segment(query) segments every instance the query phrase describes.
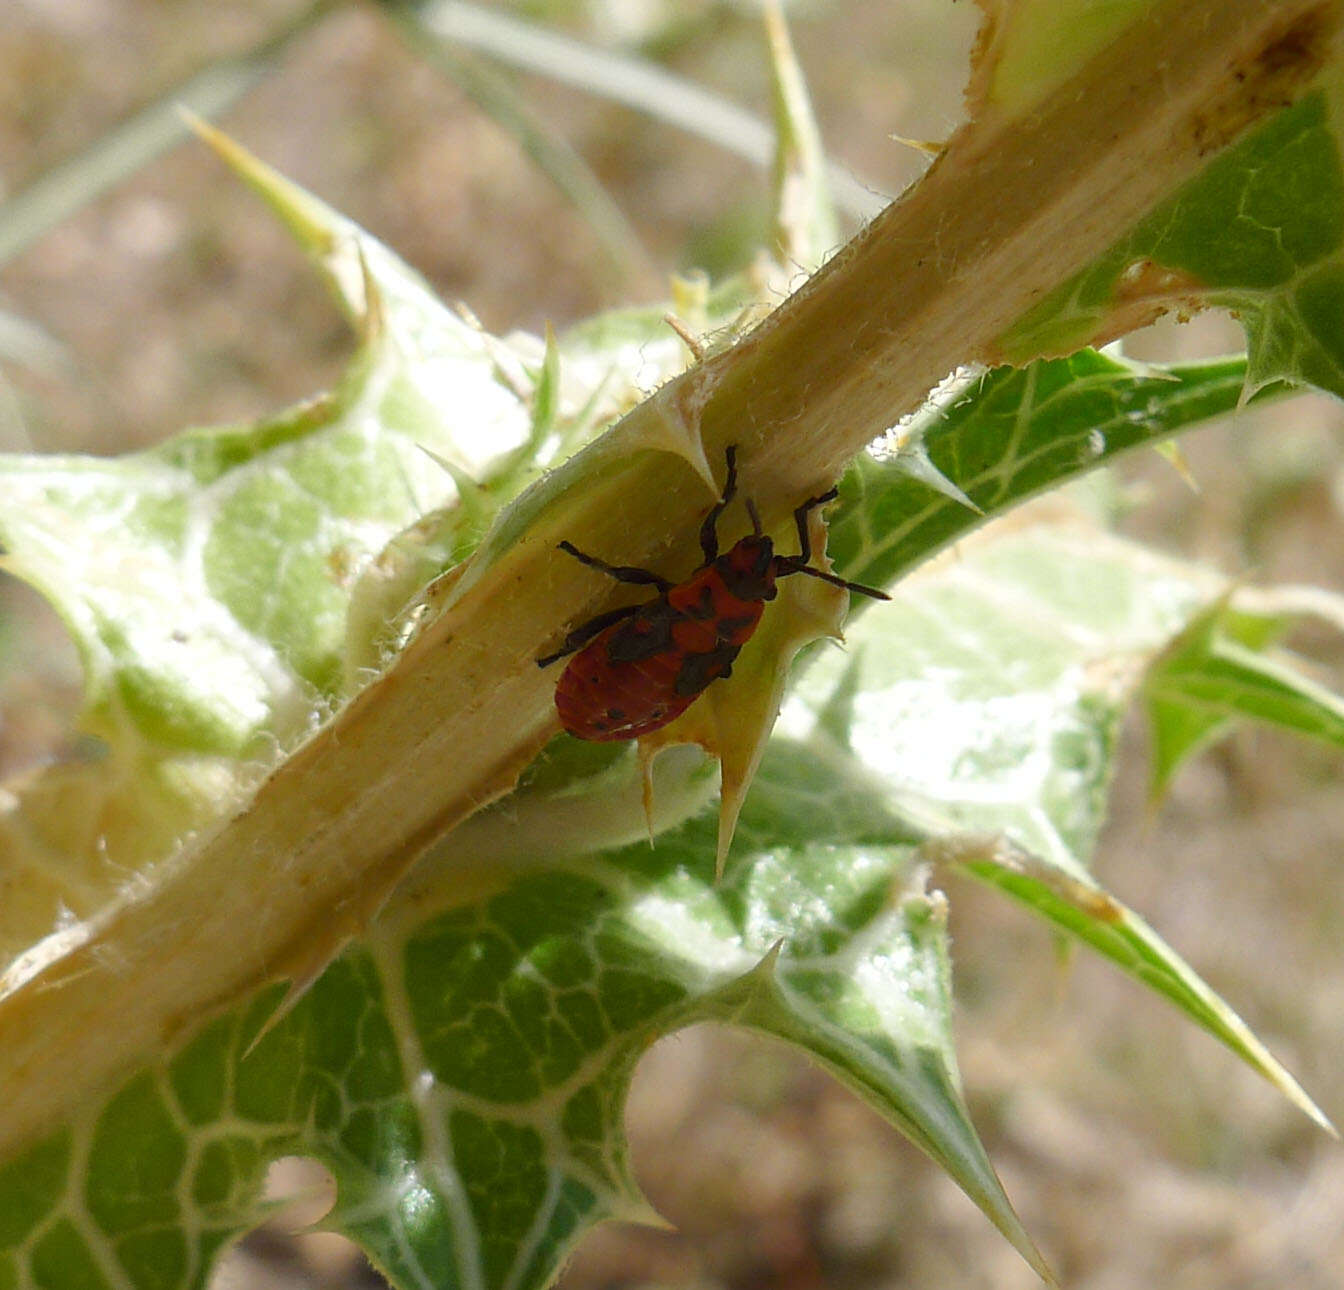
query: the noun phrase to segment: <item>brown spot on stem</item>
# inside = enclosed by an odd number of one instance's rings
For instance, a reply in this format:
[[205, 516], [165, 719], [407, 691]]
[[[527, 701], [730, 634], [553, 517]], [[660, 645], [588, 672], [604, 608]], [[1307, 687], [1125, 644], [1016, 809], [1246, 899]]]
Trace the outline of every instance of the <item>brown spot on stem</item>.
[[1292, 104], [1304, 86], [1314, 79], [1327, 59], [1339, 25], [1339, 9], [1334, 3], [1323, 3], [1287, 19], [1284, 25], [1265, 33], [1251, 51], [1230, 61], [1220, 94], [1200, 107], [1187, 124], [1197, 154], [1206, 155], [1223, 148], [1254, 122]]

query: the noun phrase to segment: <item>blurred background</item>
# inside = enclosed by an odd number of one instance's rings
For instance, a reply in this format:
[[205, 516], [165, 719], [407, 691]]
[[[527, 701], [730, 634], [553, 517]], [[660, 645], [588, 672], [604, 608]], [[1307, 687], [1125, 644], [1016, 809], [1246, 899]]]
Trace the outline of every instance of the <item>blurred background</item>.
[[[511, 6], [120, 0], [9, 0], [0, 34], [0, 406], [0, 451], [119, 453], [156, 443], [187, 425], [249, 419], [328, 386], [353, 348], [350, 334], [298, 253], [257, 201], [195, 141], [138, 164], [144, 141], [175, 132], [165, 107], [177, 98], [197, 103], [254, 152], [373, 232], [496, 331], [562, 326], [611, 305], [660, 299], [673, 268], [736, 269], [767, 234], [770, 185], [757, 155], [770, 92], [759, 14], [754, 4], [642, 0], [522, 0]], [[1065, 1284], [1075, 1289], [1338, 1290], [1344, 1265], [1344, 1153], [1208, 1038], [1102, 963], [1060, 953], [1047, 932], [985, 890], [950, 885], [962, 1068], [972, 1112], [1015, 1205]], [[1036, 1279], [958, 1190], [870, 1110], [799, 1057], [750, 1036], [697, 1027], [659, 1043], [639, 1067], [628, 1118], [637, 1175], [673, 1231], [604, 1227], [582, 1242], [562, 1286], [763, 1289], [1035, 1286]], [[1344, 810], [1337, 755], [1247, 730], [1187, 767], [1158, 813], [1145, 806], [1145, 733], [1134, 722], [1098, 869], [1246, 1019], [1336, 1121], [1344, 1119], [1344, 886], [1339, 879]], [[1344, 477], [1338, 405], [1306, 398], [1244, 413], [1181, 439], [1191, 483], [1154, 453], [1126, 463], [1119, 482], [1128, 531], [1247, 579], [1344, 587]], [[811, 0], [789, 7], [793, 32], [830, 155], [850, 173], [849, 205], [873, 210], [917, 175], [928, 159], [892, 136], [937, 141], [955, 129], [978, 11], [965, 0]], [[55, 619], [21, 586], [0, 582], [0, 774], [35, 764], [61, 750], [78, 697], [78, 664]], [[218, 1287], [296, 1290], [381, 1286], [354, 1249], [330, 1234], [290, 1235], [306, 1215], [291, 1209], [229, 1254]], [[1230, 320], [1211, 314], [1132, 337], [1128, 352], [1152, 360], [1239, 349]], [[570, 85], [578, 55], [555, 34], [678, 77], [633, 82], [652, 110], [623, 106], [593, 73]], [[276, 1190], [305, 1192], [309, 1217], [324, 1206], [321, 1170], [287, 1161], [274, 1169]], [[1337, 688], [1344, 657], [1338, 639], [1297, 635]], [[431, 44], [426, 21], [457, 35]]]

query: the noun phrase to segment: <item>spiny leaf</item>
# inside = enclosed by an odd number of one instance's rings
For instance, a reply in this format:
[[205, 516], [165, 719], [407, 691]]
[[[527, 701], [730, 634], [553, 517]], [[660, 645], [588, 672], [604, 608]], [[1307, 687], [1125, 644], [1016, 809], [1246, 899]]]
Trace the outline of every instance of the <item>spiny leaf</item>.
[[[1062, 551], [1008, 545], [915, 591], [903, 650], [879, 633], [837, 702], [830, 687], [811, 706], [868, 765], [853, 780], [880, 784], [879, 805], [846, 821], [813, 811], [823, 843], [793, 815], [789, 831], [744, 812], [744, 848], [721, 888], [710, 883], [711, 828], [699, 817], [659, 841], [600, 856], [536, 826], [520, 838], [528, 791], [476, 818], [410, 880], [369, 936], [328, 968], [300, 1004], [257, 1039], [279, 996], [245, 994], [316, 926], [353, 930], [389, 874], [441, 825], [506, 787], [545, 730], [545, 692], [530, 661], [542, 603], [505, 618], [530, 585], [527, 541], [572, 514], [619, 529], [610, 500], [628, 483], [647, 550], [686, 538], [710, 458], [733, 436], [749, 442], [776, 515], [787, 513], [789, 491], [830, 470], [966, 353], [987, 353], [991, 330], [1059, 280], [1040, 243], [1050, 215], [1086, 194], [1058, 141], [1059, 114], [1044, 111], [1024, 153], [997, 139], [995, 154], [1053, 182], [1047, 213], [1019, 186], [1013, 203], [947, 202], [948, 193], [986, 197], [973, 130], [946, 153], [919, 202], [902, 204], [744, 346], [713, 355], [638, 409], [620, 432], [501, 513], [480, 559], [433, 603], [451, 608], [431, 622], [375, 683], [192, 857], [213, 886], [179, 883], [171, 923], [146, 916], [138, 931], [57, 960], [63, 988], [7, 995], [5, 1052], [12, 1107], [42, 1106], [41, 1130], [17, 1111], [5, 1127], [15, 1148], [39, 1185], [35, 1204], [14, 1200], [4, 1276], [54, 1284], [121, 1282], [197, 1284], [215, 1247], [251, 1222], [260, 1170], [275, 1153], [307, 1150], [327, 1160], [342, 1185], [337, 1218], [404, 1284], [541, 1284], [588, 1220], [641, 1212], [628, 1184], [619, 1129], [621, 1094], [640, 1046], [671, 1027], [705, 1016], [753, 1023], [805, 1045], [947, 1167], [1033, 1259], [961, 1109], [948, 1030], [940, 902], [909, 879], [923, 846], [1003, 832], [1063, 889], [1082, 892], [1113, 751], [1116, 712], [1143, 663], [1222, 590], [1128, 548], [1100, 568], [1095, 534]], [[980, 519], [960, 497], [991, 513], [1108, 455], [1082, 417], [1037, 416], [1036, 387], [987, 377], [1010, 420], [995, 442], [967, 412], [964, 457], [955, 432], [905, 477], [921, 527], [908, 527], [885, 486], [857, 508], [851, 555], [870, 580], [903, 571]], [[491, 366], [525, 437], [532, 384], [509, 388], [518, 355], [434, 313], [422, 283], [387, 269], [386, 252], [277, 176], [238, 159], [328, 271], [364, 337], [399, 335], [410, 364], [440, 378], [460, 346]], [[265, 952], [244, 979], [201, 969], [201, 924], [213, 917], [211, 951], [242, 923]], [[19, 1088], [13, 1073], [42, 1065], [32, 1039], [59, 1008], [61, 1095]], [[433, 793], [453, 767], [412, 754], [475, 751], [502, 710], [519, 719], [446, 797]], [[1135, 92], [1128, 68], [1093, 95], [1066, 96], [1103, 114], [1107, 137], [1124, 135], [1116, 102]], [[1167, 22], [1167, 56], [1209, 15], [1160, 0], [1144, 12]], [[114, 1031], [91, 1011], [106, 950], [119, 953]], [[115, 1061], [140, 1067], [97, 1104], [61, 1116]], [[153, 1045], [206, 1000], [222, 1015], [158, 1055]], [[1111, 190], [1148, 208], [1147, 169], [1131, 161]], [[1110, 157], [1089, 121], [1069, 135], [1099, 170]], [[1178, 389], [1169, 405], [1151, 389], [1139, 422], [1180, 421]], [[392, 406], [433, 414], [417, 370]], [[1131, 958], [1182, 979], [1170, 952], [1150, 945]], [[1164, 92], [1168, 61], [1156, 56], [1137, 93]], [[1215, 147], [1297, 95], [1297, 85], [1218, 138]], [[515, 689], [489, 688], [502, 637]], [[611, 349], [593, 355], [602, 377], [634, 366]], [[1136, 388], [1103, 379], [1106, 417]], [[1093, 202], [1068, 254], [1096, 244]], [[670, 445], [695, 466], [668, 486]], [[1224, 49], [1210, 34], [1206, 63], [1228, 78]], [[565, 783], [577, 798], [617, 766]], [[493, 703], [487, 718], [455, 726], [456, 714]], [[1064, 380], [1065, 370], [1043, 364], [1027, 381]], [[1212, 1008], [1196, 1019], [1229, 1033], [1227, 1016]], [[1265, 20], [1260, 10], [1235, 15], [1235, 33]], [[443, 706], [424, 680], [459, 685]], [[361, 735], [379, 759], [350, 760]], [[686, 773], [686, 809], [704, 783]], [[931, 490], [928, 461], [952, 487]], [[1195, 403], [1217, 386], [1197, 377]]]
[[1216, 576], [1093, 533], [1042, 528], [988, 542], [900, 592], [891, 615], [868, 614], [850, 636], [856, 660], [817, 657], [783, 716], [786, 728], [820, 742], [833, 737], [836, 689], [861, 695], [844, 736], [848, 750], [873, 772], [906, 831], [922, 830], [928, 857], [960, 866], [1096, 949], [1223, 1041], [1317, 1122], [1328, 1127], [1327, 1119], [1237, 1016], [1142, 919], [1108, 894], [1087, 870], [1104, 813], [1120, 719], [1150, 664], [1175, 640], [1222, 606], [1228, 589]]
[[1276, 116], [1217, 158], [1090, 266], [1060, 286], [1018, 321], [1002, 339], [1003, 355], [1061, 352], [1122, 333], [1167, 310], [1216, 305], [1233, 310], [1245, 324], [1249, 343], [1247, 390], [1250, 394], [1277, 380], [1310, 385], [1344, 396], [1344, 357], [1340, 350], [1338, 319], [1344, 312], [1344, 177], [1333, 121], [1339, 90], [1332, 82]]
[[1286, 657], [1264, 652], [1286, 625], [1280, 618], [1247, 613], [1219, 602], [1192, 624], [1150, 672], [1143, 689], [1155, 740], [1150, 795], [1160, 797], [1177, 769], [1195, 752], [1231, 729], [1239, 721], [1255, 721], [1344, 749], [1344, 700], [1308, 677]]
[[1245, 360], [1237, 357], [1169, 366], [1138, 365], [1089, 349], [1066, 358], [1038, 361], [1023, 369], [1003, 368], [960, 374], [932, 396], [927, 406], [889, 436], [890, 447], [872, 457], [861, 456], [842, 484], [842, 506], [830, 528], [829, 550], [843, 577], [876, 585], [888, 583], [951, 542], [1031, 496], [1095, 469], [1131, 449], [1160, 442], [1185, 428], [1239, 406], [1245, 375]]
[[[946, 941], [941, 901], [909, 885], [909, 848], [879, 848], [862, 860], [845, 847], [792, 844], [768, 812], [750, 821], [754, 837], [775, 844], [735, 864], [723, 884], [713, 882], [712, 823], [701, 819], [648, 845], [523, 876], [490, 900], [465, 907], [448, 855], [392, 906], [364, 945], [333, 965], [286, 1018], [253, 1042], [277, 996], [269, 995], [216, 1021], [168, 1058], [128, 1080], [91, 1117], [29, 1149], [21, 1171], [0, 1174], [0, 1242], [22, 1278], [43, 1259], [69, 1277], [80, 1264], [109, 1261], [138, 1286], [150, 1265], [173, 1267], [170, 1284], [200, 1285], [213, 1250], [257, 1219], [257, 1192], [268, 1161], [284, 1153], [314, 1154], [336, 1175], [340, 1198], [326, 1225], [354, 1236], [398, 1286], [543, 1286], [577, 1234], [602, 1217], [644, 1218], [649, 1213], [627, 1171], [621, 1109], [633, 1064], [655, 1037], [697, 1020], [714, 1019], [752, 1026], [806, 1047], [878, 1106], [958, 1179], [1039, 1270], [1045, 1269], [1011, 1210], [965, 1115], [952, 1051]], [[70, 1224], [74, 1160], [86, 1159], [92, 1218], [67, 1245], [50, 1250], [39, 1235]], [[829, 814], [834, 842], [853, 836], [836, 799]]]

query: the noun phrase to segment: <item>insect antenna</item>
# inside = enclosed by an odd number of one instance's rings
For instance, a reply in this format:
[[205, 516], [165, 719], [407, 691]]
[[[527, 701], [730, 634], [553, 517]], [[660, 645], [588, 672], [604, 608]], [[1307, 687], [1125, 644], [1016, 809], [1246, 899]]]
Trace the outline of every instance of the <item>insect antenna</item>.
[[888, 601], [892, 598], [885, 592], [875, 588], [842, 579], [836, 575], [799, 562], [793, 557], [778, 557], [778, 571], [776, 576], [784, 576], [791, 573], [804, 573], [833, 585], [876, 599]]
[[753, 532], [755, 537], [762, 537], [763, 530], [759, 514], [752, 499], [748, 498], [745, 501], [745, 506], [753, 525]]

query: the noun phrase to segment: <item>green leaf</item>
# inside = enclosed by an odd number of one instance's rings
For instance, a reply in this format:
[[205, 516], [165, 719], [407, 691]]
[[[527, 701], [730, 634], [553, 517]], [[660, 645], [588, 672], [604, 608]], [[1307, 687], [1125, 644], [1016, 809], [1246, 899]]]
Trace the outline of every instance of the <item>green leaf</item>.
[[[549, 345], [525, 336], [502, 341], [436, 299], [422, 279], [383, 245], [201, 122], [196, 128], [262, 196], [307, 250], [355, 327], [359, 346], [335, 391], [253, 424], [190, 430], [158, 448], [122, 458], [0, 456], [0, 534], [5, 568], [43, 592], [64, 619], [84, 663], [82, 730], [102, 742], [100, 758], [61, 766], [21, 788], [0, 816], [0, 835], [29, 878], [0, 908], [0, 943], [12, 959], [70, 917], [92, 916], [134, 873], [145, 874], [194, 828], [232, 812], [248, 786], [381, 669], [431, 611], [425, 588], [474, 549], [500, 510], [547, 462], [569, 452], [688, 360], [683, 344], [654, 308], [593, 320]], [[701, 329], [726, 327], [745, 300], [738, 283], [718, 292], [684, 291]]]
[[1143, 688], [1154, 740], [1151, 796], [1161, 797], [1175, 772], [1195, 752], [1230, 731], [1238, 721], [1255, 721], [1344, 749], [1344, 700], [1308, 677], [1286, 657], [1265, 654], [1285, 625], [1280, 618], [1238, 611], [1220, 602], [1193, 623], [1151, 670]]
[[1005, 356], [1067, 350], [1127, 327], [1113, 325], [1130, 309], [1129, 327], [1139, 320], [1136, 309], [1154, 313], [1190, 302], [1232, 309], [1245, 324], [1249, 340], [1248, 390], [1255, 391], [1278, 379], [1313, 386], [1344, 396], [1344, 359], [1338, 322], [1344, 311], [1344, 176], [1333, 122], [1339, 91], [1333, 86], [1307, 95], [1212, 160], [1202, 171], [1084, 270], [1061, 285], [1013, 325], [1001, 341]]
[[1118, 721], [1147, 663], [1225, 589], [1217, 576], [1109, 537], [1081, 522], [1071, 527], [1040, 527], [987, 539], [898, 589], [893, 611], [868, 613], [847, 634], [847, 652], [819, 651], [781, 717], [782, 729], [800, 736], [823, 713], [834, 727], [835, 691], [852, 688], [858, 695], [843, 732], [846, 746], [884, 782], [928, 836], [943, 830], [990, 836], [1007, 832], [1019, 846], [1075, 878], [1083, 878], [1104, 812]]
[[[179, 1031], [181, 1007], [122, 1062], [119, 1084], [36, 1139], [28, 1120], [4, 1126], [19, 1145], [0, 1168], [0, 1276], [22, 1285], [199, 1285], [221, 1245], [257, 1221], [259, 1185], [268, 1160], [310, 1153], [328, 1164], [340, 1186], [331, 1225], [356, 1237], [399, 1286], [544, 1285], [590, 1223], [647, 1213], [629, 1177], [621, 1131], [623, 1098], [633, 1065], [652, 1039], [698, 1019], [757, 1027], [805, 1049], [938, 1160], [1043, 1274], [970, 1125], [958, 1090], [942, 898], [922, 885], [921, 862], [941, 858], [1010, 893], [1172, 999], [1313, 1113], [1297, 1086], [1158, 936], [1109, 896], [1087, 873], [1115, 754], [1115, 729], [1146, 665], [1227, 591], [1220, 579], [1102, 538], [1091, 530], [1000, 535], [957, 562], [931, 567], [896, 604], [855, 627], [851, 657], [816, 658], [769, 754], [723, 883], [715, 885], [707, 781], [694, 754], [661, 758], [655, 780], [655, 846], [639, 841], [639, 773], [625, 750], [555, 745], [515, 793], [438, 842], [376, 922], [329, 965], [331, 946], [352, 933], [367, 885], [301, 911], [319, 943], [266, 942], [243, 984], [187, 996], [211, 1021]], [[191, 877], [247, 785], [395, 653], [384, 680], [406, 681], [394, 666], [451, 644], [435, 608], [549, 535], [538, 519], [634, 454], [667, 459], [698, 427], [662, 399], [667, 438], [637, 443], [629, 433], [553, 474], [505, 509], [533, 469], [555, 460], [686, 360], [677, 339], [640, 310], [574, 330], [554, 344], [499, 342], [443, 307], [383, 246], [218, 137], [214, 142], [273, 205], [326, 274], [355, 325], [361, 348], [340, 389], [329, 399], [249, 428], [194, 432], [150, 455], [108, 463], [16, 461], [12, 561], [62, 605], [90, 662], [89, 724], [106, 737], [116, 775], [40, 779], [39, 790], [5, 803], [15, 843], [89, 863], [99, 881], [42, 875], [13, 885], [13, 948], [51, 932], [6, 975], [9, 1033], [81, 988], [63, 951], [136, 899], [109, 899], [108, 871], [137, 873], [192, 827], [206, 837], [177, 875]], [[1095, 355], [964, 377], [899, 437], [886, 463], [863, 462], [846, 484], [832, 546], [841, 568], [886, 581], [1032, 493], [1236, 403], [1244, 368], [1235, 360], [1156, 373]], [[349, 726], [339, 718], [266, 781], [254, 848], [225, 853], [259, 926], [285, 888], [307, 890], [313, 836], [330, 833], [358, 778], [331, 774]], [[242, 641], [237, 674], [190, 638], [143, 651], [133, 631], [201, 618]], [[288, 848], [263, 836], [265, 787], [310, 772]], [[137, 978], [174, 982], [191, 965], [148, 960], [137, 942], [87, 942], [134, 953]], [[530, 645], [482, 640], [483, 672], [493, 649], [541, 693]], [[403, 684], [397, 709], [407, 726], [442, 715]], [[713, 355], [672, 393], [703, 393], [725, 374]], [[359, 800], [376, 831], [401, 828], [400, 816], [371, 792]], [[492, 526], [469, 569], [422, 585]], [[189, 883], [178, 883], [175, 928], [202, 908]], [[256, 981], [293, 973], [294, 993], [251, 994]], [[106, 816], [140, 802], [124, 832], [124, 860]], [[395, 758], [362, 768], [382, 784], [409, 769]], [[122, 557], [88, 591], [84, 563]], [[369, 857], [348, 846], [339, 863], [364, 878]], [[479, 781], [493, 796], [513, 781], [508, 765]], [[389, 702], [372, 685], [341, 713]], [[188, 800], [175, 815], [146, 786]]]
[[828, 550], [845, 577], [874, 586], [888, 583], [984, 522], [1036, 494], [1084, 474], [1134, 448], [1157, 443], [1191, 425], [1234, 409], [1242, 396], [1246, 361], [1237, 357], [1163, 367], [1137, 364], [1085, 349], [1067, 359], [1039, 360], [1020, 370], [1006, 367], [959, 374], [937, 392], [926, 407], [893, 435], [877, 460], [862, 455], [841, 485], [845, 505], [832, 522]]
[[[124, 887], [128, 874], [145, 874], [189, 831], [234, 809], [241, 792], [385, 661], [387, 647], [405, 636], [389, 633], [442, 564], [417, 567], [415, 580], [398, 583], [377, 576], [398, 553], [415, 548], [424, 515], [437, 515], [438, 558], [452, 562], [475, 543], [497, 509], [529, 480], [535, 464], [518, 453], [532, 433], [533, 383], [518, 352], [439, 303], [417, 274], [366, 234], [222, 138], [209, 134], [309, 248], [355, 325], [359, 346], [335, 391], [253, 424], [188, 431], [158, 448], [122, 458], [0, 456], [0, 530], [4, 567], [41, 591], [62, 616], [81, 655], [86, 688], [80, 729], [102, 741], [101, 759], [62, 766], [23, 787], [0, 816], [4, 850], [30, 879], [0, 912], [0, 942], [12, 958], [71, 916], [89, 917]], [[444, 461], [490, 485], [488, 493], [463, 497]], [[568, 414], [550, 439], [552, 451], [568, 442]]]
[[[1044, 1275], [1044, 1267], [1011, 1211], [965, 1113], [953, 1054], [943, 898], [921, 888], [919, 862], [944, 859], [993, 884], [1120, 964], [1304, 1100], [1230, 1010], [1160, 938], [1091, 879], [1085, 868], [1102, 812], [1119, 715], [1147, 660], [1224, 594], [1219, 580], [1112, 539], [1034, 529], [989, 542], [907, 589], [889, 614], [870, 614], [852, 634], [850, 653], [822, 658], [808, 672], [743, 812], [737, 848], [723, 883], [713, 884], [714, 824], [701, 816], [647, 844], [558, 860], [553, 808], [558, 798], [611, 804], [615, 780], [638, 786], [629, 752], [561, 742], [520, 792], [452, 836], [365, 937], [267, 1030], [277, 993], [235, 1010], [120, 1087], [94, 1115], [29, 1149], [22, 1168], [0, 1174], [0, 1213], [14, 1214], [4, 1250], [22, 1275], [114, 1265], [131, 1285], [198, 1285], [215, 1249], [258, 1219], [257, 1194], [268, 1161], [285, 1153], [313, 1154], [336, 1175], [340, 1199], [327, 1224], [356, 1238], [397, 1286], [542, 1285], [591, 1222], [648, 1214], [628, 1172], [621, 1126], [624, 1095], [637, 1058], [656, 1037], [704, 1018], [749, 1026], [795, 1044], [831, 1069], [949, 1171]], [[517, 873], [496, 896], [462, 901], [466, 858]], [[68, 1170], [87, 1159], [83, 1191], [91, 1224], [77, 1227]]]
[[794, 795], [794, 750], [784, 749], [763, 768], [767, 805], [746, 822], [764, 848], [713, 883], [713, 824], [700, 819], [659, 841], [522, 877], [487, 902], [462, 908], [448, 864], [390, 910], [363, 945], [332, 966], [292, 1012], [258, 1035], [276, 995], [215, 1021], [167, 1060], [131, 1078], [89, 1119], [38, 1144], [0, 1176], [0, 1242], [21, 1276], [34, 1277], [42, 1260], [69, 1278], [80, 1266], [110, 1266], [133, 1285], [199, 1285], [215, 1248], [257, 1220], [259, 1183], [271, 1158], [297, 1152], [316, 1156], [336, 1175], [340, 1200], [325, 1224], [355, 1237], [397, 1286], [545, 1286], [573, 1239], [599, 1218], [649, 1216], [627, 1169], [621, 1110], [633, 1065], [655, 1037], [702, 1019], [752, 1026], [806, 1048], [878, 1107], [953, 1175], [1044, 1275], [1044, 1266], [1013, 1214], [965, 1114], [952, 1049], [946, 934], [942, 898], [923, 894], [911, 872], [911, 848], [883, 846], [858, 854], [842, 794], [829, 799], [827, 843], [798, 843], [768, 804]]
[[[818, 656], [781, 719], [782, 729], [813, 740], [842, 738], [848, 751], [879, 776], [892, 809], [926, 836], [925, 853], [999, 888], [1060, 929], [1069, 932], [1171, 1002], [1237, 1053], [1318, 1123], [1329, 1126], [1322, 1113], [1237, 1016], [1145, 922], [1109, 894], [1087, 870], [1104, 814], [1121, 718], [1154, 658], [1223, 603], [1227, 588], [1215, 575], [1088, 530], [1037, 528], [989, 542], [903, 588], [890, 614], [868, 614], [849, 636], [851, 658]], [[843, 700], [844, 723], [837, 722], [837, 695], [854, 694], [862, 701]], [[1306, 721], [1281, 690], [1274, 698]]]
[[[385, 248], [257, 162], [213, 137], [312, 250], [361, 332], [360, 348], [335, 392], [253, 425], [193, 431], [148, 452], [114, 460], [72, 457], [0, 457], [0, 530], [9, 569], [41, 589], [64, 616], [84, 660], [88, 701], [85, 727], [114, 746], [132, 739], [175, 751], [254, 756], [262, 739], [290, 740], [320, 702], [340, 691], [346, 638], [350, 588], [364, 568], [403, 528], [456, 500], [454, 481], [430, 453], [484, 475], [529, 438], [528, 400], [500, 377], [501, 345], [439, 303], [420, 279]], [[510, 478], [494, 480], [500, 501], [526, 478], [515, 465]]]

